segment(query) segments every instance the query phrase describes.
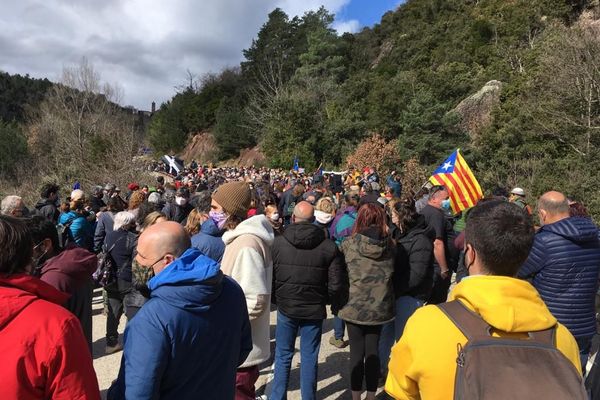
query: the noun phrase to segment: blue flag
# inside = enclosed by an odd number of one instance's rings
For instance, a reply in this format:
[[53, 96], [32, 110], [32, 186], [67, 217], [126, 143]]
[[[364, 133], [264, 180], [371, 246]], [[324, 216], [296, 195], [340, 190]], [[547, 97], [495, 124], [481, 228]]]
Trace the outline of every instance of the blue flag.
[[293, 165], [293, 169], [294, 171], [298, 171], [299, 169], [298, 158], [299, 157], [295, 156]]

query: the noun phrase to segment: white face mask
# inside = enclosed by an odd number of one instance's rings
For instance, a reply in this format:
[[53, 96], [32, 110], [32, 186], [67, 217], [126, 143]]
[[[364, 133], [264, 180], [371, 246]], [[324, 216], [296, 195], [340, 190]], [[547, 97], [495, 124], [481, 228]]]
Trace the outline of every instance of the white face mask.
[[182, 206], [186, 204], [187, 203], [187, 199], [183, 197], [176, 197], [175, 201], [177, 205]]
[[333, 215], [319, 210], [315, 210], [314, 214], [315, 218], [319, 223], [323, 224], [327, 224], [333, 219]]
[[273, 213], [275, 214], [272, 214], [270, 218], [272, 219], [270, 220], [277, 222], [279, 219], [279, 214], [277, 213]]

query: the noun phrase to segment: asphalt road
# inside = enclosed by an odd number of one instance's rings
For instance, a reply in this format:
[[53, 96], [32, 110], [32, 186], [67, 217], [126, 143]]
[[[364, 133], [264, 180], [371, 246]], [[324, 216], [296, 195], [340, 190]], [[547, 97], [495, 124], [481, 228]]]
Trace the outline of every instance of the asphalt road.
[[[317, 399], [345, 400], [351, 398], [349, 387], [349, 348], [339, 349], [329, 344], [329, 339], [333, 333], [333, 318], [329, 314], [329, 318], [325, 321], [319, 358], [319, 364], [317, 394]], [[102, 313], [102, 300], [101, 293], [98, 289], [94, 294], [93, 317], [93, 350], [94, 364], [103, 398], [105, 398], [106, 392], [111, 383], [117, 376], [121, 359], [121, 352], [105, 356], [105, 330], [106, 318]], [[300, 358], [297, 351], [292, 362], [289, 387], [288, 400], [300, 399], [299, 370]], [[257, 395], [269, 394], [272, 377], [272, 361], [263, 364], [257, 386]], [[271, 337], [274, 338], [276, 319], [276, 311], [271, 311]], [[123, 315], [120, 326], [119, 333], [124, 331], [126, 320]], [[274, 352], [274, 339], [271, 339], [272, 355]], [[297, 340], [295, 349], [299, 350], [299, 340]]]

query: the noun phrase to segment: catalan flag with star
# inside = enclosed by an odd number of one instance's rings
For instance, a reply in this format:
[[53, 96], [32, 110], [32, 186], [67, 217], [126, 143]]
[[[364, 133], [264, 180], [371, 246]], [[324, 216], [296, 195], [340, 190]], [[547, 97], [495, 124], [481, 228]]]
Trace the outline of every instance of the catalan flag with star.
[[451, 207], [454, 213], [458, 213], [466, 209], [474, 206], [483, 196], [481, 188], [478, 182], [460, 152], [460, 149], [456, 149], [445, 161], [441, 166], [436, 169], [429, 180], [432, 184], [445, 186], [449, 191]]

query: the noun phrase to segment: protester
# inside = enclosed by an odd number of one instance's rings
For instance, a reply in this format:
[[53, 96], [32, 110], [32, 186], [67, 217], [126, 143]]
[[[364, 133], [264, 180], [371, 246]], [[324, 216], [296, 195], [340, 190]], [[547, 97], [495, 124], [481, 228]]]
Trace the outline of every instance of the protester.
[[278, 307], [275, 344], [274, 377], [270, 399], [274, 400], [287, 398], [290, 368], [295, 349], [296, 336], [300, 334], [300, 352], [301, 356], [300, 383], [302, 398], [307, 400], [316, 398], [318, 357], [321, 340], [323, 321], [326, 317], [326, 304], [330, 303], [335, 311], [343, 301], [343, 293], [347, 286], [343, 284], [344, 268], [344, 261], [334, 242], [326, 238], [324, 230], [313, 224], [313, 208], [308, 202], [302, 201], [295, 206], [291, 225], [287, 227], [283, 235], [276, 237], [273, 245], [274, 285], [274, 297]]
[[42, 186], [40, 193], [41, 198], [35, 206], [36, 214], [44, 217], [56, 225], [58, 222], [59, 215], [60, 213], [57, 206], [57, 202], [59, 198], [59, 188], [57, 184], [49, 183]]
[[109, 200], [105, 211], [101, 212], [98, 217], [94, 234], [94, 252], [99, 253], [104, 243], [107, 232], [113, 231], [114, 221], [115, 215], [123, 210], [123, 204], [118, 198], [114, 197]]
[[2, 355], [0, 367], [1, 376], [0, 399], [38, 400], [47, 399], [81, 399], [100, 400], [98, 384], [92, 364], [92, 358], [79, 322], [75, 316], [61, 306], [67, 301], [68, 295], [59, 291], [50, 285], [30, 275], [33, 262], [32, 257], [34, 243], [25, 223], [11, 216], [0, 215], [0, 304], [0, 351]]
[[140, 207], [145, 201], [145, 194], [142, 192], [138, 190], [131, 192], [129, 197], [128, 200], [128, 204], [127, 211], [128, 211], [133, 214], [136, 218], [137, 219]]
[[219, 227], [217, 223], [211, 216], [211, 196], [209, 191], [202, 191], [196, 198], [196, 211], [202, 216], [202, 220], [199, 231], [191, 237], [192, 246], [200, 251], [207, 256], [220, 263], [222, 259], [225, 247], [222, 237], [224, 231], [223, 226]]
[[24, 212], [25, 206], [21, 197], [13, 195], [9, 195], [2, 199], [0, 207], [0, 214], [5, 215], [16, 217], [24, 217]]
[[402, 187], [401, 178], [397, 173], [396, 171], [392, 171], [388, 177], [387, 176], [386, 182], [391, 191], [392, 197], [400, 198], [402, 193]]
[[525, 192], [522, 188], [516, 187], [511, 190], [508, 200], [516, 204], [521, 208], [525, 210], [529, 215], [532, 215], [532, 210], [530, 206], [525, 202], [526, 194]]
[[186, 222], [184, 228], [190, 237], [190, 238], [200, 232], [200, 228], [202, 223], [205, 219], [205, 215], [201, 214], [195, 207], [190, 213], [186, 219]]
[[94, 236], [94, 224], [88, 220], [89, 214], [85, 207], [85, 198], [83, 192], [79, 190], [75, 190], [72, 194], [68, 212], [61, 214], [58, 222], [65, 227], [68, 233], [69, 239], [73, 241], [78, 246], [91, 251], [93, 250]]
[[519, 271], [518, 276], [523, 278], [530, 279], [549, 309], [559, 322], [567, 327], [577, 341], [580, 351], [582, 364], [585, 370], [593, 336], [597, 333], [596, 325], [595, 296], [598, 289], [598, 278], [600, 270], [600, 243], [598, 227], [587, 217], [570, 217], [570, 210], [567, 198], [561, 193], [552, 190], [540, 197], [537, 207], [541, 227], [536, 233], [534, 243], [528, 258]]
[[[358, 205], [359, 209], [362, 205], [369, 203], [377, 203], [378, 199], [379, 199], [380, 195], [377, 190], [374, 189], [374, 185], [376, 182], [370, 183], [372, 182], [365, 182], [362, 187], [362, 195]], [[377, 183], [377, 189], [379, 186]]]
[[279, 203], [279, 214], [283, 219], [283, 223], [284, 227], [290, 224], [294, 208], [296, 204], [302, 200], [303, 193], [305, 192], [305, 186], [299, 183], [297, 183], [291, 188], [285, 191], [282, 196]]
[[226, 231], [223, 235], [223, 240], [226, 246], [221, 265], [222, 271], [238, 282], [244, 291], [252, 332], [253, 349], [238, 370], [236, 380], [236, 400], [255, 400], [256, 395], [254, 386], [259, 376], [259, 364], [269, 359], [270, 353], [269, 311], [272, 280], [272, 267], [271, 249], [274, 239], [274, 234], [271, 226], [264, 215], [258, 215], [245, 220], [251, 199], [250, 188], [246, 182], [229, 182], [219, 187], [212, 195], [211, 218]]
[[[450, 296], [457, 308], [470, 310], [469, 318], [482, 325], [489, 325], [483, 340], [495, 338], [526, 339], [523, 344], [538, 339], [528, 333], [551, 329], [556, 340], [553, 345], [546, 345], [554, 362], [538, 364], [528, 357], [532, 352], [521, 348], [518, 360], [513, 350], [514, 359], [499, 361], [481, 356], [480, 363], [470, 358], [469, 370], [474, 372], [468, 383], [472, 393], [470, 398], [487, 398], [491, 389], [495, 398], [544, 398], [550, 392], [559, 393], [553, 399], [581, 398], [572, 393], [566, 395], [561, 388], [568, 383], [580, 384], [581, 367], [576, 342], [566, 328], [557, 322], [532, 286], [527, 282], [514, 278], [528, 254], [532, 244], [534, 232], [531, 220], [518, 206], [502, 201], [489, 201], [474, 207], [468, 218], [466, 230], [466, 263], [470, 276], [455, 287]], [[458, 366], [467, 366], [463, 360], [467, 337], [441, 307], [428, 305], [417, 310], [409, 320], [400, 341], [393, 347], [385, 389], [394, 399], [441, 399], [464, 398], [465, 393], [455, 393], [455, 386], [462, 382], [455, 381]], [[566, 357], [556, 357], [554, 346]], [[503, 386], [494, 385], [502, 379]], [[482, 383], [476, 378], [489, 379]], [[510, 349], [499, 344], [499, 348]], [[563, 381], [558, 378], [571, 377]], [[504, 363], [510, 363], [509, 369]]]
[[333, 201], [330, 197], [321, 197], [317, 202], [315, 206], [314, 217], [314, 224], [324, 230], [327, 238], [330, 238], [330, 234], [329, 230], [331, 226], [336, 215], [336, 209], [335, 205]]
[[345, 240], [341, 245], [348, 271], [350, 285], [348, 302], [337, 314], [347, 323], [350, 346], [350, 379], [353, 400], [360, 400], [363, 390], [363, 379], [366, 383], [367, 399], [373, 400], [377, 389], [380, 370], [380, 363], [378, 350], [380, 333], [383, 325], [394, 319], [394, 294], [392, 277], [394, 273], [396, 258], [395, 247], [390, 237], [384, 209], [377, 205], [368, 202], [359, 209], [352, 236]]
[[64, 306], [77, 317], [81, 324], [91, 352], [92, 348], [92, 285], [91, 276], [97, 267], [97, 257], [92, 253], [71, 243], [64, 249], [60, 248], [57, 230], [52, 222], [41, 216], [34, 216], [26, 222], [34, 242], [33, 255], [35, 269], [33, 274], [62, 292], [70, 296]]
[[397, 254], [396, 259], [397, 267], [394, 276], [395, 308], [395, 316], [394, 321], [387, 324], [382, 328], [379, 350], [380, 357], [382, 364], [382, 377], [387, 376], [387, 365], [392, 345], [402, 336], [406, 322], [415, 311], [426, 303], [430, 296], [432, 287], [434, 270], [433, 261], [433, 248], [434, 232], [427, 224], [424, 217], [417, 213], [412, 199], [394, 202], [392, 213], [391, 236], [396, 243]]
[[182, 187], [176, 191], [174, 200], [167, 202], [162, 211], [167, 217], [170, 221], [174, 221], [180, 223], [185, 220], [193, 208], [189, 203], [190, 195], [188, 188]]
[[144, 218], [144, 221], [141, 227], [142, 231], [148, 227], [160, 222], [164, 222], [168, 221], [166, 217], [162, 212], [157, 211], [149, 214]]
[[[345, 194], [344, 198], [345, 202], [345, 206], [341, 212], [334, 219], [330, 227], [330, 238], [333, 239], [338, 247], [341, 245], [344, 240], [352, 234], [356, 219], [357, 213], [357, 209], [360, 198], [357, 191], [350, 191]], [[347, 344], [344, 340], [345, 324], [343, 320], [341, 319], [334, 313], [334, 334], [330, 339], [330, 344], [338, 348], [343, 348], [347, 346]]]
[[140, 237], [136, 259], [141, 266], [153, 269], [156, 276], [150, 280], [151, 298], [128, 325], [125, 332], [125, 348], [118, 377], [108, 392], [108, 399], [154, 399], [175, 400], [200, 397], [213, 400], [234, 399], [236, 368], [243, 363], [252, 348], [251, 331], [242, 290], [235, 282], [220, 271], [219, 264], [190, 247], [190, 239], [180, 224], [173, 222], [164, 222], [147, 228]]
[[448, 246], [448, 235], [447, 222], [442, 211], [443, 203], [449, 202], [449, 191], [443, 186], [433, 186], [429, 191], [428, 202], [426, 206], [421, 210], [420, 214], [424, 216], [427, 223], [435, 232], [434, 249], [434, 269], [433, 288], [428, 303], [433, 304], [437, 304], [445, 302], [447, 298], [452, 272], [450, 268], [450, 254]]
[[274, 204], [268, 204], [265, 208], [265, 215], [272, 227], [275, 235], [276, 236], [283, 234], [283, 224], [277, 206]]
[[135, 254], [137, 243], [135, 217], [131, 212], [123, 211], [115, 215], [113, 231], [107, 233], [106, 239], [103, 250], [113, 259], [117, 270], [116, 280], [105, 288], [107, 293], [108, 301], [108, 312], [106, 326], [106, 353], [110, 354], [119, 351], [124, 347], [118, 342], [118, 324], [124, 311], [128, 321], [133, 318], [145, 300], [132, 289], [132, 264]]
[[98, 213], [102, 211], [106, 208], [107, 204], [103, 201], [104, 194], [102, 186], [95, 186], [93, 189], [92, 195], [90, 199], [91, 207], [94, 213]]

